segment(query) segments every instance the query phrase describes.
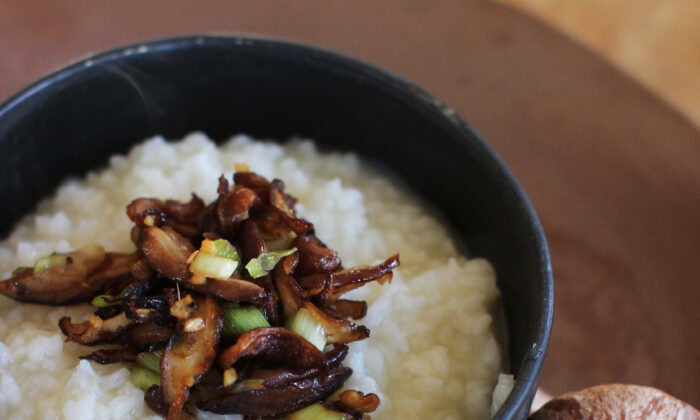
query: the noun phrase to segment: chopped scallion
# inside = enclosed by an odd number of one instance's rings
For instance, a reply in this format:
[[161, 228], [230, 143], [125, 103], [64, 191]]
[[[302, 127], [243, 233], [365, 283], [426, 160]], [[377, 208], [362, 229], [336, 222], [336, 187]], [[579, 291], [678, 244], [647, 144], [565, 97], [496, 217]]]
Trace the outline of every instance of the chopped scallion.
[[65, 255], [54, 254], [49, 256], [42, 257], [37, 260], [34, 267], [34, 275], [38, 275], [49, 268], [65, 264], [67, 260], [67, 256]]
[[202, 241], [199, 251], [212, 256], [216, 256], [233, 260], [233, 261], [240, 262], [240, 258], [236, 249], [230, 242], [225, 239], [218, 239], [214, 240], [206, 239]]
[[157, 350], [159, 351], [139, 353], [136, 358], [137, 363], [142, 367], [150, 370], [159, 374], [160, 370], [160, 363], [162, 356], [162, 350]]
[[251, 259], [245, 267], [253, 278], [258, 278], [267, 275], [277, 264], [281, 259], [296, 252], [296, 248], [286, 250], [266, 252], [261, 254], [256, 258]]
[[252, 329], [259, 327], [270, 327], [269, 323], [260, 310], [254, 306], [245, 306], [243, 307], [235, 307], [227, 309], [224, 309], [224, 319], [222, 331], [223, 335], [234, 336], [240, 335]]
[[223, 239], [218, 239], [213, 242], [216, 248], [217, 255], [220, 257], [227, 258], [235, 261], [240, 263], [240, 258], [234, 246], [230, 244], [227, 240]]
[[100, 307], [117, 306], [122, 304], [122, 299], [109, 295], [103, 294], [105, 295], [99, 295], [94, 298], [91, 303], [94, 306]]
[[234, 272], [238, 264], [236, 261], [226, 258], [214, 256], [205, 253], [199, 252], [195, 257], [190, 266], [189, 270], [194, 274], [199, 276], [220, 279], [229, 279]]
[[286, 328], [302, 336], [321, 351], [323, 351], [327, 341], [325, 332], [322, 326], [316, 320], [312, 313], [307, 308], [300, 308], [297, 312], [286, 324]]
[[287, 420], [349, 420], [353, 418], [351, 415], [345, 413], [341, 413], [326, 407], [319, 403], [316, 403], [285, 416]]
[[149, 389], [152, 385], [161, 385], [161, 379], [159, 374], [153, 371], [139, 366], [136, 366], [131, 369], [130, 374], [130, 379], [133, 384], [140, 389], [145, 391]]

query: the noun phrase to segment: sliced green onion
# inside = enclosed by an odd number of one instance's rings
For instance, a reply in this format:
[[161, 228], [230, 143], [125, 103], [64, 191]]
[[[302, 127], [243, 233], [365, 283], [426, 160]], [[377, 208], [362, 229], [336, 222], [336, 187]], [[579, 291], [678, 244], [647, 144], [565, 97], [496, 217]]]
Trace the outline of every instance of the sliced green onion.
[[157, 373], [160, 373], [160, 363], [162, 356], [163, 351], [161, 350], [151, 352], [147, 352], [139, 353], [136, 358], [137, 363], [142, 367], [150, 370]]
[[258, 278], [267, 275], [277, 264], [281, 259], [296, 252], [297, 248], [291, 248], [293, 249], [278, 251], [274, 251], [263, 253], [256, 258], [251, 259], [245, 267], [253, 278]]
[[68, 267], [73, 263], [75, 258], [79, 261], [78, 270], [86, 264], [90, 265], [93, 263], [97, 264], [103, 261], [105, 257], [105, 252], [103, 246], [92, 244], [83, 247], [70, 253], [62, 254], [54, 254], [42, 257], [37, 260], [33, 268], [33, 275], [38, 276], [50, 268], [59, 267], [70, 270]]
[[195, 257], [190, 266], [189, 271], [199, 276], [220, 279], [229, 279], [238, 265], [236, 261], [226, 258], [209, 255], [205, 253], [199, 252]]
[[161, 379], [159, 374], [153, 371], [139, 366], [136, 366], [131, 369], [130, 374], [130, 379], [133, 384], [138, 388], [145, 391], [149, 389], [152, 385], [161, 385]]
[[32, 269], [32, 267], [28, 267], [22, 266], [23, 267], [19, 267], [12, 271], [12, 276], [15, 277], [19, 276], [20, 275], [26, 271]]
[[302, 336], [321, 351], [325, 348], [326, 342], [326, 335], [324, 329], [316, 320], [312, 313], [307, 308], [300, 308], [297, 312], [286, 324], [286, 328]]
[[34, 275], [38, 275], [44, 271], [50, 268], [55, 266], [64, 265], [67, 260], [67, 256], [65, 255], [54, 254], [49, 256], [42, 257], [37, 260], [34, 267]]
[[240, 262], [240, 258], [236, 249], [230, 242], [225, 239], [218, 239], [214, 240], [206, 239], [202, 241], [199, 251], [212, 256], [216, 256], [233, 260], [233, 261]]
[[234, 246], [230, 244], [227, 240], [223, 239], [218, 239], [214, 241], [218, 257], [221, 257], [236, 261], [236, 262], [240, 262], [240, 258]]
[[349, 420], [353, 418], [351, 415], [345, 413], [341, 413], [323, 406], [322, 404], [316, 403], [285, 416], [287, 420]]
[[94, 306], [100, 307], [117, 306], [122, 304], [121, 298], [117, 298], [111, 295], [103, 294], [105, 295], [99, 295], [94, 298], [91, 303]]
[[259, 327], [270, 327], [269, 323], [260, 310], [254, 306], [246, 306], [242, 307], [232, 307], [228, 309], [224, 309], [224, 319], [222, 333], [223, 335], [232, 336], [240, 335], [252, 329]]

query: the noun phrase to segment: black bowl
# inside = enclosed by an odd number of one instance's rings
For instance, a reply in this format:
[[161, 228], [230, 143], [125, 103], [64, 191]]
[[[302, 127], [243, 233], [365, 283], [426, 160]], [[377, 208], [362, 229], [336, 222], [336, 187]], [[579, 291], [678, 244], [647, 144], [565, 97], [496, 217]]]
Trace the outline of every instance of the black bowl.
[[10, 204], [1, 208], [2, 231], [7, 233], [14, 223], [69, 175], [81, 175], [106, 163], [109, 155], [126, 152], [132, 145], [158, 133], [174, 139], [198, 129], [219, 140], [240, 132], [284, 140], [296, 134], [314, 139], [324, 148], [355, 151], [384, 163], [404, 179], [419, 194], [440, 209], [474, 255], [486, 257], [495, 265], [506, 313], [511, 367], [518, 381], [496, 418], [526, 418], [537, 386], [551, 326], [553, 310], [553, 285], [546, 241], [534, 211], [513, 175], [477, 133], [450, 109], [419, 88], [370, 65], [328, 51], [286, 42], [240, 37], [197, 36], [157, 41], [118, 49], [85, 59], [51, 74], [8, 100], [0, 109], [0, 195]]

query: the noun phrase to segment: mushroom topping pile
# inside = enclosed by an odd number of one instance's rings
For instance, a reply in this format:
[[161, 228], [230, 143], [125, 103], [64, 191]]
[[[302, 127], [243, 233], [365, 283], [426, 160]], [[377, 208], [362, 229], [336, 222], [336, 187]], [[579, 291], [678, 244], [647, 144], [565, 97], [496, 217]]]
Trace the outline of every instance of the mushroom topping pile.
[[245, 419], [280, 418], [297, 419], [366, 419], [379, 406], [379, 397], [353, 390], [343, 391], [334, 402], [329, 400], [353, 373], [350, 368], [342, 366], [350, 342], [369, 338], [370, 330], [351, 321], [362, 318], [367, 313], [367, 302], [342, 299], [344, 293], [374, 281], [382, 283], [392, 280], [392, 270], [399, 265], [398, 254], [375, 266], [344, 268], [337, 254], [315, 236], [312, 224], [295, 216], [295, 198], [285, 192], [282, 180], [269, 181], [243, 167], [233, 177], [233, 186], [223, 176], [219, 179], [218, 198], [208, 206], [194, 194], [188, 203], [139, 197], [127, 206], [127, 216], [135, 223], [130, 235], [138, 250], [130, 254], [108, 253], [100, 245], [90, 245], [73, 252], [40, 258], [33, 267], [16, 268], [11, 278], [0, 282], [0, 293], [20, 301], [56, 305], [90, 302], [98, 308], [88, 320], [78, 323], [65, 316], [58, 323], [67, 340], [88, 346], [109, 345], [82, 357], [102, 364], [129, 362], [132, 382], [145, 391], [145, 400], [151, 409], [169, 419], [191, 419], [194, 407], [220, 414], [243, 414]]

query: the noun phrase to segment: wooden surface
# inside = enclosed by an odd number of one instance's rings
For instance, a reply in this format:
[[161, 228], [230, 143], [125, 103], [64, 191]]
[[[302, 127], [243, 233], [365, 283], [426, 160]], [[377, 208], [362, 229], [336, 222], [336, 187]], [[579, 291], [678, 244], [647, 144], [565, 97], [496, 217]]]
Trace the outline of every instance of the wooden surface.
[[557, 28], [605, 57], [628, 75], [649, 87], [658, 95], [691, 119], [696, 127], [700, 127], [700, 27], [700, 0], [584, 0], [498, 0], [532, 14]]
[[700, 254], [700, 134], [677, 113], [597, 57], [542, 24], [508, 8], [491, 3], [472, 1], [429, 2], [384, 0], [380, 2], [272, 1], [250, 2], [150, 1], [86, 2], [66, 1], [5, 2], [0, 9], [0, 97], [5, 97], [68, 60], [112, 46], [150, 38], [197, 32], [259, 33], [321, 45], [373, 62], [423, 86], [467, 118], [492, 144], [520, 179], [540, 216], [551, 247], [555, 281], [556, 310], [554, 328], [542, 380], [543, 389], [554, 394], [605, 382], [625, 382], [655, 386], [700, 406]]

